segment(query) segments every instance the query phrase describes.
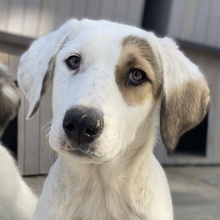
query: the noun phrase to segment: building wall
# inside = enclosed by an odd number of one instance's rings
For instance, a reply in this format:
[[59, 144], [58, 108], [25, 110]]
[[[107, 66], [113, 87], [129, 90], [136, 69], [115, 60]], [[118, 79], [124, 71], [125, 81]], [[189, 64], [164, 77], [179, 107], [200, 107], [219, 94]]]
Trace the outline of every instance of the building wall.
[[219, 11], [220, 5], [220, 0], [173, 0], [170, 15], [170, 19], [167, 31], [168, 35], [181, 40], [204, 45], [220, 49], [220, 15]]
[[6, 32], [35, 38], [43, 35], [55, 29], [68, 19], [73, 17], [76, 18], [81, 18], [86, 17], [94, 19], [106, 19], [131, 24], [136, 26], [140, 26], [142, 19], [142, 14], [145, 0], [61, 0], [0, 0], [0, 30]]

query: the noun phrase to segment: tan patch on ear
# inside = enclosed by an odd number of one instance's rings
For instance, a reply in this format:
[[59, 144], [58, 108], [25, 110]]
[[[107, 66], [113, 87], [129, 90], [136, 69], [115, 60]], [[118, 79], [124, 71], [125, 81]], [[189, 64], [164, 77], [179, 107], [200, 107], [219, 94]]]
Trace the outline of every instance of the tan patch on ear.
[[[141, 104], [148, 98], [153, 98], [155, 101], [159, 96], [162, 89], [162, 83], [163, 81], [161, 67], [159, 64], [158, 59], [152, 49], [148, 42], [144, 39], [134, 36], [128, 36], [123, 40], [122, 45], [122, 49], [120, 57], [117, 65], [116, 66], [116, 81], [123, 96], [123, 97], [127, 103], [133, 105], [137, 105]], [[129, 71], [133, 68], [143, 70], [146, 74], [148, 80], [140, 85], [136, 86], [134, 85], [130, 85], [128, 82]]]
[[175, 147], [181, 135], [192, 128], [199, 124], [204, 117], [207, 111], [209, 100], [209, 90], [206, 82], [202, 76], [200, 79], [196, 80], [190, 81], [184, 84], [170, 92], [169, 97], [164, 97], [162, 101], [161, 110], [160, 122], [161, 134], [164, 145], [166, 146], [168, 150], [173, 150]]

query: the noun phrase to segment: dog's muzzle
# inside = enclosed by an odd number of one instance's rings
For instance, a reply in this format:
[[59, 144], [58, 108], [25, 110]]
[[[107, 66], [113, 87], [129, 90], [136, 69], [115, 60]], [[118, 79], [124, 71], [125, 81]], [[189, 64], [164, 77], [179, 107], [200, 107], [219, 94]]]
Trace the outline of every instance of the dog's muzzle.
[[64, 118], [63, 123], [63, 128], [65, 132], [65, 133], [69, 140], [74, 146], [74, 148], [78, 148], [82, 150], [86, 150], [87, 149], [83, 149], [99, 137], [104, 127], [104, 123], [103, 116], [102, 112], [98, 111], [97, 109], [78, 106], [67, 111]]

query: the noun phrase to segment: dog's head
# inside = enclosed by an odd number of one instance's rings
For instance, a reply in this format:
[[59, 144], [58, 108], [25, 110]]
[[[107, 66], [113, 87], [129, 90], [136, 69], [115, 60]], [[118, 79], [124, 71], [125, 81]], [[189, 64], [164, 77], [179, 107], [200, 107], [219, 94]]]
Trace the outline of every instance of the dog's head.
[[14, 118], [17, 113], [20, 101], [20, 93], [15, 81], [9, 76], [8, 72], [7, 67], [0, 63], [0, 139], [9, 122]]
[[173, 41], [167, 38], [158, 38], [152, 33], [133, 27], [105, 21], [77, 20], [70, 20], [54, 32], [35, 41], [27, 52], [22, 56], [19, 68], [18, 77], [20, 86], [29, 101], [29, 110], [28, 117], [32, 116], [39, 107], [41, 98], [49, 81], [53, 78], [53, 118], [49, 138], [52, 148], [61, 153], [96, 161], [109, 161], [132, 145], [143, 145], [147, 140], [147, 134], [152, 128], [152, 124], [155, 120], [155, 110], [160, 107], [160, 125], [163, 142], [168, 149], [174, 149], [180, 135], [200, 122], [206, 112], [209, 98], [209, 90], [205, 80], [199, 69], [184, 56]]

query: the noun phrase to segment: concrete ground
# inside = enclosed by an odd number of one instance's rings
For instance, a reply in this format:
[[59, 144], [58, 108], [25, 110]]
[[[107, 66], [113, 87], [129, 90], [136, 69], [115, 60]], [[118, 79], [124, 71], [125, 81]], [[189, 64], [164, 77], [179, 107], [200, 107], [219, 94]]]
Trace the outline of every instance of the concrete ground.
[[[203, 166], [199, 167], [165, 167], [166, 172], [170, 186], [173, 200], [175, 220], [216, 220], [220, 219], [220, 166], [211, 166], [207, 167]], [[40, 194], [45, 177], [43, 176], [39, 176], [35, 177], [26, 177], [25, 180], [33, 189], [38, 195]]]
[[220, 220], [220, 167], [169, 167], [165, 169], [166, 171], [170, 186], [173, 200], [174, 208], [175, 220]]

